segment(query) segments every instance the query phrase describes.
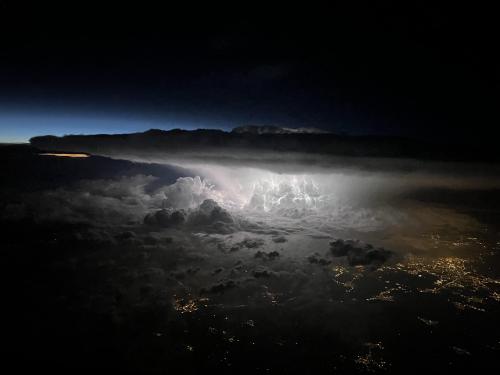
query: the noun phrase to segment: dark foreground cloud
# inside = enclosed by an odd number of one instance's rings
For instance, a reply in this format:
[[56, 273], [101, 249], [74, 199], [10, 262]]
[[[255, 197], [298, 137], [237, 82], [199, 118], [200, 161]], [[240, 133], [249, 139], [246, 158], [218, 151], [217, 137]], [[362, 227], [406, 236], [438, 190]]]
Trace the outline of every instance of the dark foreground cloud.
[[185, 230], [201, 230], [216, 233], [231, 233], [242, 229], [239, 223], [227, 210], [220, 207], [217, 202], [211, 199], [205, 199], [199, 206], [194, 209], [187, 210], [160, 209], [146, 215], [143, 222], [147, 225], [159, 228], [177, 228]]
[[[393, 256], [392, 252], [383, 248], [375, 248], [370, 244], [363, 244], [358, 241], [346, 240], [339, 239], [330, 243], [330, 248], [331, 252], [334, 257], [346, 257], [349, 265], [353, 266], [360, 265], [366, 265], [379, 266], [387, 261]], [[321, 259], [317, 261], [321, 264]]]

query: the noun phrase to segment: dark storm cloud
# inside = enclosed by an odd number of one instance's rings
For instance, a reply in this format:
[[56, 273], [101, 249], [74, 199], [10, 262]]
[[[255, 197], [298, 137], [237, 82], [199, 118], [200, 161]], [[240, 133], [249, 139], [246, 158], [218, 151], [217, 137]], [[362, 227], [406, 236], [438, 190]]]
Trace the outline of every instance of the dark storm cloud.
[[235, 288], [237, 285], [236, 281], [230, 280], [226, 280], [212, 285], [207, 288], [202, 288], [200, 292], [202, 294], [221, 294], [231, 289]]
[[184, 210], [174, 210], [160, 209], [160, 210], [147, 214], [143, 221], [147, 225], [154, 226], [162, 228], [177, 227], [185, 223], [186, 219], [186, 214]]
[[346, 170], [359, 170], [369, 172], [428, 172], [434, 174], [457, 176], [469, 176], [500, 175], [499, 166], [484, 164], [470, 164], [463, 161], [494, 161], [499, 157], [493, 149], [468, 148], [396, 138], [364, 137], [353, 137], [330, 134], [259, 134], [207, 130], [187, 131], [177, 130], [169, 131], [151, 130], [144, 133], [120, 135], [72, 136], [58, 137], [48, 136], [31, 138], [31, 144], [43, 150], [76, 151], [140, 161], [166, 162], [184, 164], [214, 164], [232, 166], [249, 166], [287, 173], [313, 172], [327, 169]]
[[212, 233], [230, 233], [241, 230], [246, 227], [240, 225], [239, 220], [235, 218], [226, 210], [220, 207], [217, 202], [211, 199], [205, 199], [198, 207], [188, 210], [160, 209], [147, 214], [144, 219], [144, 223], [149, 226], [163, 229], [170, 228], [176, 228], [191, 231], [204, 231]]
[[125, 177], [114, 180], [92, 180], [82, 181], [70, 188], [63, 188], [52, 190], [48, 190], [38, 193], [28, 193], [23, 196], [23, 202], [17, 205], [8, 203], [2, 216], [6, 218], [16, 216], [20, 218], [25, 217], [32, 217], [41, 221], [59, 220], [67, 222], [77, 222], [101, 225], [109, 225], [141, 220], [147, 209], [151, 196], [144, 192], [144, 188], [156, 179], [151, 176], [138, 175], [133, 177]]
[[318, 264], [322, 266], [326, 266], [330, 264], [331, 264], [331, 260], [325, 259], [325, 258], [320, 256], [320, 254], [316, 253], [314, 253], [314, 254], [307, 257], [307, 259], [310, 263], [314, 264]]
[[254, 256], [255, 258], [259, 258], [265, 260], [273, 260], [279, 257], [280, 257], [280, 253], [276, 251], [268, 252], [268, 253], [261, 251], [257, 251]]
[[297, 154], [361, 157], [406, 157], [439, 159], [451, 152], [451, 156], [462, 157], [471, 151], [459, 149], [442, 149], [431, 144], [395, 138], [357, 137], [341, 136], [333, 134], [284, 134], [244, 132], [237, 131], [229, 132], [214, 130], [200, 130], [193, 131], [174, 130], [170, 131], [152, 130], [142, 133], [116, 135], [66, 136], [62, 137], [46, 136], [34, 137], [30, 141], [33, 146], [46, 150], [73, 151], [114, 154], [120, 153], [140, 156], [159, 155], [166, 150], [173, 155], [177, 153], [184, 156], [194, 153], [208, 153], [217, 152], [223, 156], [230, 157], [232, 152], [250, 152], [254, 151]]
[[273, 242], [278, 243], [283, 243], [287, 241], [286, 237], [282, 236], [278, 236], [276, 237], [272, 238]]
[[[363, 244], [358, 241], [346, 240], [339, 239], [330, 243], [331, 254], [335, 257], [346, 257], [349, 265], [353, 266], [360, 265], [370, 265], [376, 267], [381, 265], [391, 258], [394, 254], [392, 252], [383, 248], [375, 248], [370, 244]], [[317, 261], [321, 264], [321, 259]], [[310, 259], [313, 264], [315, 262]]]
[[263, 267], [260, 266], [253, 271], [252, 275], [256, 278], [268, 278], [274, 276], [278, 275], [277, 274], [271, 270], [267, 268]]

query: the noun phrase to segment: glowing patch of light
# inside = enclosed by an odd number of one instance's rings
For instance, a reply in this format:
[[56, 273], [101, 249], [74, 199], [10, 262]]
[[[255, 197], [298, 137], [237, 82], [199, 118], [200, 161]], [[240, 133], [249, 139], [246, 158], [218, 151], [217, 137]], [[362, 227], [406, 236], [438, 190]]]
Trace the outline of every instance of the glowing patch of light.
[[265, 179], [260, 179], [252, 184], [252, 192], [247, 204], [246, 208], [261, 210], [265, 212], [284, 209], [316, 209], [324, 197], [320, 192], [319, 186], [310, 177], [304, 176], [283, 176], [275, 175]]
[[214, 199], [223, 207], [232, 211], [240, 210], [265, 213], [288, 214], [292, 211], [309, 212], [331, 208], [333, 203], [336, 202], [339, 190], [350, 182], [344, 182], [344, 178], [336, 174], [283, 174], [250, 167], [241, 167], [237, 168], [221, 166], [191, 165], [186, 167], [203, 177], [202, 181], [212, 186], [209, 198]]
[[87, 158], [91, 155], [80, 153], [42, 153], [38, 155], [45, 156], [61, 157], [76, 158]]

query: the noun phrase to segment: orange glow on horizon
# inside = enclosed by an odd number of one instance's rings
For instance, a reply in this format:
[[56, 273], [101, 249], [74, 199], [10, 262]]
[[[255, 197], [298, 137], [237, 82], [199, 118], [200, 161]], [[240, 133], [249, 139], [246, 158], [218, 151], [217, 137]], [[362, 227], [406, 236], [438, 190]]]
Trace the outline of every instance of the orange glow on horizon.
[[38, 155], [47, 156], [65, 157], [76, 158], [86, 158], [90, 156], [91, 155], [80, 153], [42, 153]]

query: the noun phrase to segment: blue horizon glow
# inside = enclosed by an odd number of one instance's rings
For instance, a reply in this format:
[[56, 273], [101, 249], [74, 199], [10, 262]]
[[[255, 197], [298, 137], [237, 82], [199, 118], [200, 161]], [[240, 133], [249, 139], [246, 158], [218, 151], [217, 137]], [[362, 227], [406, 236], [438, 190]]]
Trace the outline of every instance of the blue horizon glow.
[[172, 119], [161, 119], [157, 118], [151, 119], [136, 117], [124, 117], [108, 115], [92, 115], [77, 113], [72, 114], [68, 113], [63, 114], [57, 113], [25, 113], [5, 112], [0, 114], [0, 143], [27, 143], [33, 136], [48, 135], [61, 136], [71, 134], [115, 134], [139, 132], [143, 132], [152, 128], [167, 130], [178, 129], [194, 130], [200, 128], [206, 128], [227, 130], [233, 127], [228, 124], [216, 124], [199, 120], [179, 117]]

